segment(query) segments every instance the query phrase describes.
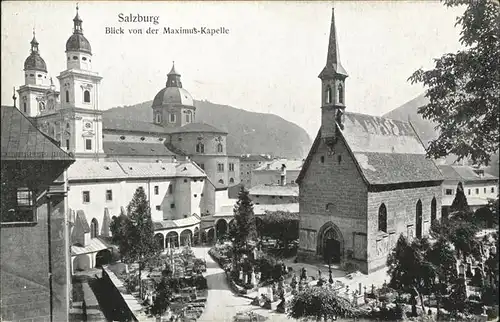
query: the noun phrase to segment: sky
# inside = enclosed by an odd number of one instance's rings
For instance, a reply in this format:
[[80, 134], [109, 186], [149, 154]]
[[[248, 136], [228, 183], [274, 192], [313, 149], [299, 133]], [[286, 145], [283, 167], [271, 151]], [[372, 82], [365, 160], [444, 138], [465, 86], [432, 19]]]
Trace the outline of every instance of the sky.
[[[318, 76], [326, 62], [331, 16], [331, 7], [335, 7], [335, 17], [341, 61], [349, 76], [346, 82], [346, 105], [348, 111], [374, 115], [381, 115], [401, 105], [422, 93], [424, 89], [420, 84], [412, 85], [406, 80], [418, 68], [433, 68], [433, 60], [445, 53], [459, 51], [459, 26], [455, 27], [456, 17], [463, 12], [463, 8], [448, 8], [438, 1], [398, 1], [232, 2], [94, 2], [79, 2], [79, 12], [83, 22], [84, 35], [91, 42], [93, 57], [93, 69], [103, 77], [100, 89], [100, 108], [105, 109], [152, 100], [157, 92], [165, 86], [166, 76], [175, 60], [176, 69], [182, 76], [183, 87], [197, 100], [204, 100], [256, 112], [276, 114], [304, 128], [313, 139], [320, 126], [320, 105], [321, 83]], [[24, 83], [23, 62], [29, 54], [33, 28], [35, 28], [41, 55], [47, 64], [49, 74], [59, 89], [56, 76], [66, 69], [65, 43], [72, 33], [76, 2], [54, 1], [1, 1], [1, 104], [12, 105], [12, 90]], [[163, 34], [163, 27], [178, 28], [207, 27], [228, 29], [228, 34], [210, 35]], [[119, 22], [119, 13], [125, 15], [158, 16], [159, 23]], [[148, 29], [159, 28], [159, 34], [129, 34], [129, 29]], [[106, 27], [123, 27], [125, 35], [106, 34]]]

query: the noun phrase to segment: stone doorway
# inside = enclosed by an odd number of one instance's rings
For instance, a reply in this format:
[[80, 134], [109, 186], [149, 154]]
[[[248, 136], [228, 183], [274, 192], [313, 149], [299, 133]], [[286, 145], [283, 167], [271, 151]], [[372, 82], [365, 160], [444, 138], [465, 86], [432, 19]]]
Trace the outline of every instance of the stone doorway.
[[326, 262], [334, 264], [338, 264], [340, 263], [341, 255], [340, 243], [338, 240], [332, 239], [327, 239], [325, 242], [325, 248], [323, 252], [324, 254], [324, 258]]
[[343, 258], [344, 248], [344, 240], [339, 228], [334, 224], [332, 222], [328, 222], [321, 227], [318, 233], [318, 243], [317, 254], [327, 263], [336, 264], [340, 264]]

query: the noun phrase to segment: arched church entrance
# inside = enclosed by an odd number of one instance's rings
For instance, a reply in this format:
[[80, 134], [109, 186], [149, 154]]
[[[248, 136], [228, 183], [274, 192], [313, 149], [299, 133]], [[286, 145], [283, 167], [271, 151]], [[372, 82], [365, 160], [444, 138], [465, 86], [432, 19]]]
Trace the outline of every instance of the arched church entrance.
[[337, 264], [341, 262], [343, 256], [344, 244], [344, 240], [339, 228], [331, 222], [329, 222], [324, 225], [320, 228], [318, 235], [318, 247], [317, 251], [323, 258], [327, 263]]

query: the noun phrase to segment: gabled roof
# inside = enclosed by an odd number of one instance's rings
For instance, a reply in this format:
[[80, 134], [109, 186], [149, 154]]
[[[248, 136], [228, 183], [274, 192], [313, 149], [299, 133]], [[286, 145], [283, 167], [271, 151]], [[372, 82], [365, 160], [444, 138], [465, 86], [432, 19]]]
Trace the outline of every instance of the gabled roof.
[[[442, 181], [443, 176], [433, 161], [427, 158], [425, 148], [410, 123], [356, 113], [345, 113], [344, 128], [338, 132], [352, 155], [366, 183], [370, 185], [378, 185], [417, 182]], [[315, 140], [301, 172], [298, 177], [298, 181], [302, 180], [321, 139], [321, 129]]]
[[146, 156], [153, 157], [174, 156], [175, 154], [166, 147], [163, 142], [153, 143], [129, 142], [103, 141], [103, 150], [107, 156]]
[[90, 231], [90, 227], [87, 221], [86, 216], [83, 210], [79, 210], [76, 212], [76, 216], [74, 225], [74, 229], [75, 233], [77, 231], [81, 233], [89, 233]]
[[253, 187], [249, 189], [249, 194], [254, 196], [258, 195], [269, 196], [293, 196], [298, 197], [299, 193], [299, 186], [295, 184], [291, 185], [281, 185], [267, 184], [258, 185]]
[[199, 133], [206, 132], [213, 133], [228, 134], [228, 132], [220, 130], [213, 126], [205, 123], [190, 123], [180, 127], [178, 127], [168, 131], [170, 132], [168, 133]]
[[473, 167], [468, 166], [452, 165], [438, 165], [439, 168], [443, 174], [445, 180], [449, 180], [467, 182], [472, 182], [498, 180], [498, 177], [494, 176], [483, 171], [482, 175], [478, 174]]
[[1, 157], [2, 161], [9, 160], [58, 160], [67, 161], [70, 163], [74, 160], [71, 156], [56, 145], [54, 141], [42, 132], [22, 113], [16, 107], [10, 106], [1, 106]]
[[116, 179], [139, 178], [190, 177], [196, 178], [201, 177], [206, 177], [205, 173], [191, 161], [181, 162], [160, 163], [140, 162], [106, 161], [100, 161], [81, 159], [75, 162], [68, 170], [68, 180], [111, 180]]
[[164, 134], [166, 133], [164, 127], [158, 124], [147, 122], [139, 121], [131, 119], [111, 118], [103, 116], [103, 131], [121, 131], [134, 132], [149, 133]]

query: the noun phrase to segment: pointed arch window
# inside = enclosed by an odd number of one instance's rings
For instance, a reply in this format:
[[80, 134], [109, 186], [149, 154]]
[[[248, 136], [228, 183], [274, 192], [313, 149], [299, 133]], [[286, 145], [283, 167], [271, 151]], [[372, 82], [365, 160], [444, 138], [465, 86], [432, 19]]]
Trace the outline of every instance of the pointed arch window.
[[44, 111], [45, 109], [45, 103], [43, 102], [39, 102], [39, 109], [40, 111]]
[[90, 92], [89, 90], [85, 90], [84, 93], [84, 102], [86, 103], [90, 103]]
[[381, 231], [388, 233], [387, 232], [387, 211], [386, 207], [384, 203], [383, 202], [379, 208], [378, 217], [378, 230]]
[[338, 87], [338, 99], [340, 104], [344, 104], [344, 92], [342, 84], [339, 84]]
[[435, 197], [434, 197], [431, 202], [431, 223], [435, 221], [437, 218], [437, 202]]
[[201, 143], [197, 143], [196, 148], [196, 152], [199, 153], [204, 153], [204, 144], [200, 142]]
[[159, 112], [157, 115], [156, 113], [156, 123], [161, 123], [162, 121], [162, 116]]
[[97, 219], [93, 218], [91, 222], [90, 232], [91, 234], [91, 238], [94, 238], [98, 236], [98, 224]]
[[332, 103], [332, 89], [330, 85], [327, 85], [326, 94], [326, 103], [328, 104]]
[[65, 92], [65, 97], [66, 103], [69, 103], [69, 92], [67, 89]]
[[223, 147], [222, 143], [218, 143], [217, 148], [217, 152], [219, 153], [223, 153]]
[[422, 220], [423, 222], [422, 213], [422, 204], [421, 200], [418, 200], [416, 206], [416, 237], [420, 239], [421, 238], [422, 238], [423, 233]]
[[27, 106], [26, 102], [23, 102], [23, 109], [24, 113], [27, 113]]

